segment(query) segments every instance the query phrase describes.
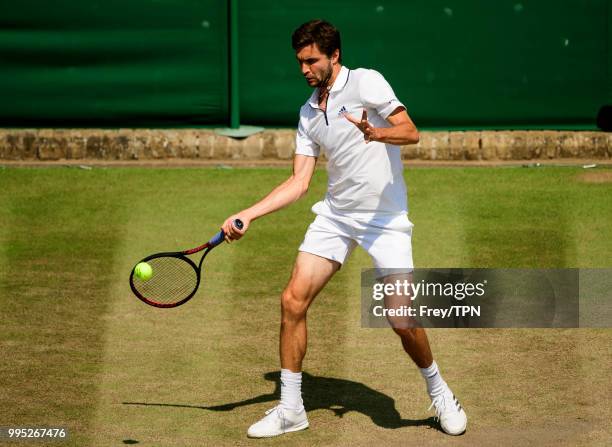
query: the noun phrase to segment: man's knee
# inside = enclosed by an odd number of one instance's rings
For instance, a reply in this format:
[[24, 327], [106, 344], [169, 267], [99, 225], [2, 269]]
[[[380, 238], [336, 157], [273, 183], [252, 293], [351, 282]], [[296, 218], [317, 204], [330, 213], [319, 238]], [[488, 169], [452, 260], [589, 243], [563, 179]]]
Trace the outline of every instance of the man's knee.
[[410, 343], [417, 339], [418, 335], [418, 332], [422, 330], [422, 328], [414, 327], [395, 327], [394, 325], [393, 329], [396, 334], [401, 338], [403, 342], [407, 342]]
[[308, 304], [308, 299], [305, 295], [300, 293], [290, 286], [288, 286], [281, 295], [281, 303], [282, 317], [283, 321], [293, 321], [303, 319], [306, 315]]

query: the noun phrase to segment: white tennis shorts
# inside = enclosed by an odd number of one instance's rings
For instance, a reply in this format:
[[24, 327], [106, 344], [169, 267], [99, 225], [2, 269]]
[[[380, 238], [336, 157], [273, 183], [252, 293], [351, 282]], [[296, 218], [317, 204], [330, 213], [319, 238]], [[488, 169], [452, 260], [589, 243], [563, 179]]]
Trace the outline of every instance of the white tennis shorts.
[[385, 276], [384, 271], [391, 268], [395, 274], [400, 271], [411, 272], [413, 268], [412, 245], [411, 241], [413, 224], [409, 220], [405, 214], [384, 219], [378, 219], [374, 222], [365, 222], [342, 216], [318, 215], [307, 231], [299, 250], [317, 255], [343, 264], [357, 245], [361, 246], [370, 256], [380, 276]]

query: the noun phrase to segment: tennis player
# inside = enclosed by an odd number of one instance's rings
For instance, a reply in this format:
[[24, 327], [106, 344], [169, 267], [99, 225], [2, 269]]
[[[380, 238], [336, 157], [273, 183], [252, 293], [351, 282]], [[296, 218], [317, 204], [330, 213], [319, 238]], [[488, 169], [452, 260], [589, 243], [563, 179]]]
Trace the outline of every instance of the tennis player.
[[[413, 224], [407, 218], [407, 197], [399, 146], [419, 143], [419, 134], [405, 107], [396, 97], [391, 87], [379, 72], [368, 69], [349, 69], [341, 64], [341, 44], [339, 31], [327, 21], [313, 20], [302, 25], [293, 33], [292, 42], [301, 71], [307, 83], [315, 89], [300, 111], [292, 175], [259, 202], [229, 217], [223, 225], [227, 241], [240, 239], [248, 230], [252, 221], [292, 204], [306, 194], [314, 171], [317, 158], [323, 150], [327, 157], [328, 189], [325, 198], [312, 207], [316, 217], [308, 229], [299, 250], [290, 280], [281, 296], [280, 360], [281, 366], [281, 402], [247, 430], [247, 436], [257, 438], [274, 436], [305, 429], [309, 426], [301, 395], [302, 363], [307, 347], [306, 313], [313, 300], [358, 245], [368, 252], [378, 272], [393, 269], [394, 274], [405, 272], [409, 275], [413, 267], [411, 237]], [[405, 351], [419, 368], [425, 380], [434, 410], [444, 432], [453, 435], [464, 433], [467, 423], [466, 414], [441, 375], [431, 351], [425, 330], [421, 328], [393, 326]], [[231, 223], [236, 218], [243, 220], [243, 230], [236, 229]]]

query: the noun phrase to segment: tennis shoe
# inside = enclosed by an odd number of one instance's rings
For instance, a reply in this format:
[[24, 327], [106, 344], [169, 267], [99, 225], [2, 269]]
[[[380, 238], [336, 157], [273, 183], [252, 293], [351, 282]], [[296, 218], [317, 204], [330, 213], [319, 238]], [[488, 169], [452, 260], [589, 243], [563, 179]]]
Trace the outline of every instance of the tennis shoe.
[[439, 422], [444, 432], [450, 435], [459, 435], [465, 432], [467, 424], [467, 415], [457, 399], [447, 385], [444, 391], [440, 394], [432, 398], [432, 402], [429, 409], [434, 408], [436, 414], [436, 418]]
[[266, 415], [261, 420], [254, 424], [248, 429], [247, 436], [253, 438], [274, 437], [286, 433], [293, 432], [305, 429], [309, 427], [309, 425], [305, 409], [302, 406], [301, 410], [292, 410], [281, 407], [281, 404], [265, 412]]

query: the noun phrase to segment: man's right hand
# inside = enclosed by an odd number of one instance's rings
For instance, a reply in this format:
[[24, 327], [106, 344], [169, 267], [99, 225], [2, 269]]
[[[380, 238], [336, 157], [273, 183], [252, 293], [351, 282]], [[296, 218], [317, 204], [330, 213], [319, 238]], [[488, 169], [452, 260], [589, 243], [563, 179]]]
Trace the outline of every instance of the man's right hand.
[[[227, 218], [221, 228], [225, 234], [225, 241], [229, 243], [235, 240], [239, 240], [246, 232], [250, 224], [250, 220], [246, 214], [242, 212], [231, 216]], [[240, 219], [243, 223], [243, 227], [241, 230], [237, 229], [233, 223], [235, 219]]]

